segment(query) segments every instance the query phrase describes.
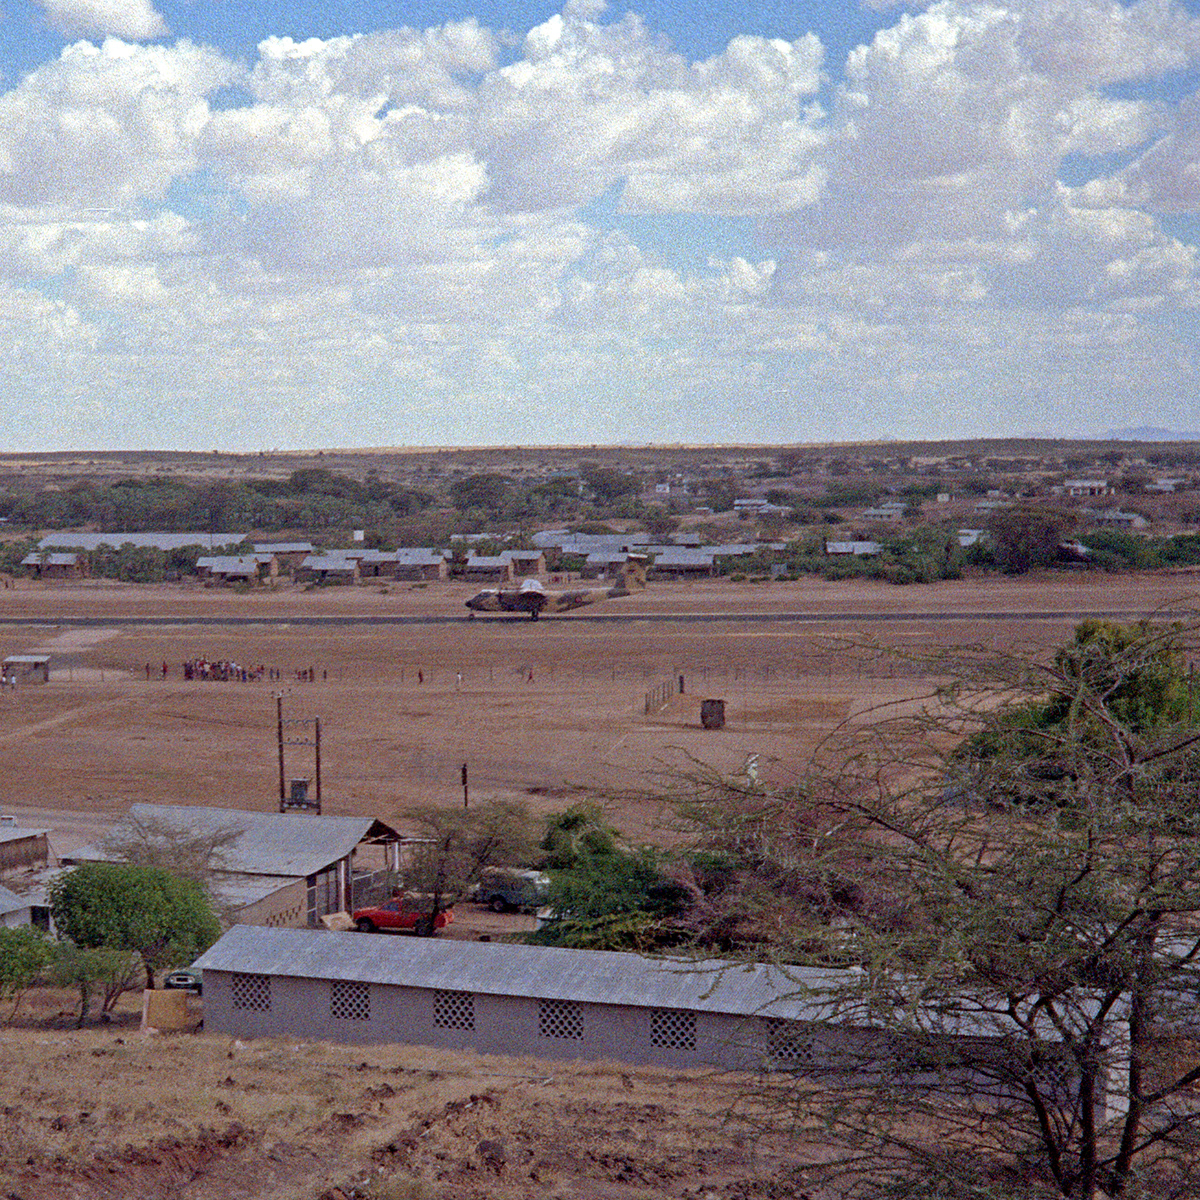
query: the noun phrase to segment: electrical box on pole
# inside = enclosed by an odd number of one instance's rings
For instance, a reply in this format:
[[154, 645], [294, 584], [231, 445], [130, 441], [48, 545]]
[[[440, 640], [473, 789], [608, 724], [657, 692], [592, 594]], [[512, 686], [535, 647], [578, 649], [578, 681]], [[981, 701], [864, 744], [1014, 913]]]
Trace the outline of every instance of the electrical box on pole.
[[[319, 717], [295, 719], [284, 719], [282, 697], [278, 695], [276, 701], [279, 800], [279, 811], [321, 814], [322, 787], [321, 772], [321, 721]], [[286, 747], [312, 748], [313, 754], [314, 777], [287, 777], [285, 758]], [[309, 783], [315, 783], [315, 789], [310, 793]]]

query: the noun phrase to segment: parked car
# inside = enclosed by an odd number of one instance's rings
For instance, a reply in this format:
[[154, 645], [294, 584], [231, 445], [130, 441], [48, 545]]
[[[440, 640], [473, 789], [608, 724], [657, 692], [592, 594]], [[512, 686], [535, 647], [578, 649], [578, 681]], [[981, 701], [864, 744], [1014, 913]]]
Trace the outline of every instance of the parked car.
[[173, 990], [184, 990], [200, 995], [202, 991], [202, 976], [200, 972], [189, 969], [180, 969], [168, 973], [163, 980], [163, 988]]
[[453, 921], [453, 909], [449, 908], [439, 911], [430, 930], [428, 915], [430, 905], [428, 897], [411, 894], [393, 897], [377, 906], [355, 910], [352, 915], [356, 928], [361, 932], [373, 932], [383, 930], [407, 930], [426, 935], [444, 927]]
[[546, 902], [550, 881], [546, 873], [529, 869], [509, 868], [493, 868], [485, 871], [473, 894], [476, 902], [499, 912], [522, 910], [533, 911]]

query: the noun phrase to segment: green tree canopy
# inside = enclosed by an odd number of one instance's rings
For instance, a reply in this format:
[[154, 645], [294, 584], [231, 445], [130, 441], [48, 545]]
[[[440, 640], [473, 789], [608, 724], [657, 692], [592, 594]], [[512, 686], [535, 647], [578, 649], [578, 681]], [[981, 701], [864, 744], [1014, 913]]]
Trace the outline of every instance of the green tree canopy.
[[55, 879], [50, 888], [51, 908], [58, 931], [80, 948], [137, 952], [146, 968], [148, 986], [153, 987], [157, 970], [191, 961], [218, 938], [221, 929], [201, 886], [158, 867], [115, 863], [86, 863]]
[[987, 528], [994, 543], [996, 561], [1007, 573], [1018, 574], [1053, 565], [1059, 559], [1059, 545], [1071, 535], [1077, 523], [1074, 514], [1065, 510], [1027, 505], [1018, 505], [999, 509], [988, 519]]

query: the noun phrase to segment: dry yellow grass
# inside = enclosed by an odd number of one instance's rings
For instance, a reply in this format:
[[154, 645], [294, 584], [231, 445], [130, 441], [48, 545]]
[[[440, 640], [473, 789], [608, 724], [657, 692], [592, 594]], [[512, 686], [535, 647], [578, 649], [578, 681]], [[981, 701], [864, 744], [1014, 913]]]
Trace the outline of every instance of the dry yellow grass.
[[[0, 1188], [5, 1196], [80, 1200], [126, 1197], [202, 1200], [333, 1200], [343, 1196], [432, 1200], [525, 1200], [632, 1200], [766, 1196], [796, 1148], [782, 1139], [753, 1138], [724, 1120], [744, 1087], [758, 1085], [745, 1077], [637, 1069], [609, 1063], [552, 1063], [531, 1059], [490, 1057], [400, 1046], [345, 1047], [285, 1040], [244, 1043], [191, 1033], [147, 1038], [121, 1019], [106, 1029], [17, 1028], [0, 1031]], [[34, 997], [35, 1014], [68, 997]]]

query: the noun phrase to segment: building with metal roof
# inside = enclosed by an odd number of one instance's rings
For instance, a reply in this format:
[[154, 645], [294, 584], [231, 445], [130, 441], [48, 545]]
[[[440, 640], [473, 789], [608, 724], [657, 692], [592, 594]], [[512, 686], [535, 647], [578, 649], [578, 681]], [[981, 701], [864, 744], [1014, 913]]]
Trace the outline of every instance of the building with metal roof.
[[4, 824], [0, 824], [0, 876], [47, 866], [50, 860], [49, 829], [44, 828], [24, 828], [8, 822], [7, 817]]
[[693, 549], [687, 548], [664, 547], [657, 553], [648, 575], [655, 579], [667, 578], [706, 577], [714, 575], [716, 570], [714, 554], [710, 548]]
[[[798, 1020], [819, 1018], [822, 1005], [805, 996], [794, 971], [761, 964], [717, 964], [644, 958], [640, 955], [373, 934], [237, 927], [230, 930], [193, 965], [204, 973], [205, 1030], [239, 1037], [292, 1036], [351, 1042], [393, 1041], [506, 1054], [530, 1054], [552, 1058], [608, 1058], [673, 1067], [758, 1067], [772, 1044], [783, 1053], [783, 1030], [795, 1035]], [[819, 987], [825, 973], [807, 971], [807, 983]]]
[[87, 564], [79, 552], [39, 552], [35, 551], [25, 556], [20, 563], [32, 577], [45, 579], [62, 578], [76, 578], [86, 574]]
[[[218, 901], [246, 924], [316, 925], [322, 915], [354, 908], [356, 890], [361, 892], [377, 878], [399, 870], [403, 835], [381, 821], [368, 817], [342, 817], [295, 813], [256, 812], [198, 806], [134, 804], [103, 840], [78, 849], [63, 859], [66, 864], [119, 861], [120, 855], [110, 847], [130, 842], [170, 840], [174, 830], [182, 837], [236, 835], [218, 854], [213, 886]], [[369, 870], [359, 856], [374, 858]]]
[[[893, 1068], [905, 1058], [901, 1036], [950, 1053], [968, 1038], [972, 1057], [951, 1067], [955, 1085], [1012, 1095], [1005, 1007], [983, 997], [964, 996], [962, 1003], [926, 1009], [904, 997], [900, 979], [890, 1015], [871, 1003], [862, 970], [642, 956], [637, 954], [362, 933], [249, 928], [232, 928], [193, 965], [204, 973], [205, 1031], [240, 1037], [295, 1037], [344, 1042], [391, 1042], [560, 1059], [609, 1059], [674, 1068], [783, 1069], [859, 1078]], [[911, 1080], [941, 1087], [949, 1073], [924, 1066], [901, 1066]], [[1042, 1022], [1048, 1041], [1056, 1037], [1048, 1018]], [[988, 1071], [988, 1052], [1001, 1069]]]
[[424, 548], [402, 547], [396, 550], [397, 559], [396, 579], [403, 580], [445, 579], [448, 574], [448, 551]]
[[245, 533], [217, 533], [194, 531], [177, 533], [159, 532], [101, 532], [61, 531], [44, 536], [37, 545], [42, 550], [72, 549], [93, 550], [106, 546], [115, 549], [127, 544], [142, 548], [153, 548], [165, 551], [198, 545], [210, 550], [238, 546], [245, 538]]

